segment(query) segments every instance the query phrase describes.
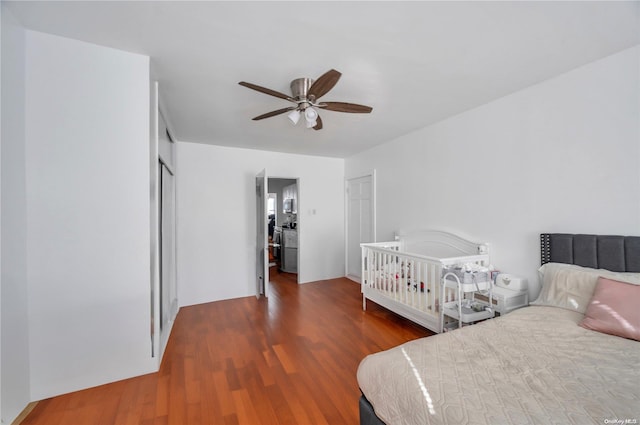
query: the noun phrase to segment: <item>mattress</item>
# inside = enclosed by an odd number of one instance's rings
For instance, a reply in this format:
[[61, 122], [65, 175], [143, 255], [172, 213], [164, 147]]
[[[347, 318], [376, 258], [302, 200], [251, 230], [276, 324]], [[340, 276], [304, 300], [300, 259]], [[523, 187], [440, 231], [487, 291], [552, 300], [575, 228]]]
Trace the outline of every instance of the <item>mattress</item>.
[[359, 365], [357, 376], [360, 389], [372, 405], [377, 416], [388, 425], [465, 424], [577, 424], [640, 423], [640, 342], [587, 330], [577, 325], [584, 315], [576, 312], [554, 307], [532, 306], [517, 310], [498, 318], [450, 332], [416, 340], [385, 351], [367, 356]]

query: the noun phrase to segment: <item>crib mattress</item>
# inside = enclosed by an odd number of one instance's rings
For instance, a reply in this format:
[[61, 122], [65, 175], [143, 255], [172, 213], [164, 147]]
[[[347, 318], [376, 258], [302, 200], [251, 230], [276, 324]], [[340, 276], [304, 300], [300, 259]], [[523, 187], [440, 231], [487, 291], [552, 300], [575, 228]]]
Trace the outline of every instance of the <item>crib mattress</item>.
[[367, 356], [360, 365], [356, 374], [360, 388], [373, 407], [377, 416], [388, 425], [466, 424], [599, 424], [628, 419], [640, 424], [640, 342], [591, 331], [578, 326], [583, 314], [554, 307], [531, 306], [514, 311], [507, 315], [462, 329], [409, 342], [389, 350]]

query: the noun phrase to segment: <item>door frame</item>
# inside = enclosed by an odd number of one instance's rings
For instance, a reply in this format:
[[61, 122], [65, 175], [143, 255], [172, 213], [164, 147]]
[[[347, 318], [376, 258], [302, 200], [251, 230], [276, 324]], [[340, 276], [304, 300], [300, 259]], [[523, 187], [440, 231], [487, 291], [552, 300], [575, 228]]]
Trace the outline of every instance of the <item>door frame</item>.
[[268, 190], [268, 176], [265, 168], [255, 177], [256, 197], [256, 275], [256, 298], [263, 296], [268, 299], [269, 285], [268, 236], [267, 198]]
[[345, 226], [344, 242], [345, 252], [345, 277], [354, 280], [349, 277], [349, 241], [348, 237], [349, 231], [349, 192], [348, 194], [349, 181], [365, 177], [371, 177], [372, 187], [372, 200], [371, 204], [372, 228], [373, 242], [377, 241], [376, 229], [377, 227], [377, 208], [376, 195], [377, 191], [376, 184], [376, 169], [372, 169], [363, 172], [351, 174], [345, 176], [344, 190], [345, 214], [344, 218]]
[[[268, 192], [268, 186], [269, 180], [288, 180], [295, 181], [296, 186], [297, 206], [297, 224], [296, 229], [298, 233], [297, 265], [297, 281], [296, 283], [300, 284], [301, 268], [301, 229], [304, 228], [303, 219], [303, 214], [301, 214], [301, 177], [285, 177], [274, 175], [275, 176], [269, 175], [267, 177], [267, 194]], [[281, 198], [279, 207], [282, 208], [281, 202], [285, 200]], [[267, 263], [268, 261], [268, 254], [267, 256]]]

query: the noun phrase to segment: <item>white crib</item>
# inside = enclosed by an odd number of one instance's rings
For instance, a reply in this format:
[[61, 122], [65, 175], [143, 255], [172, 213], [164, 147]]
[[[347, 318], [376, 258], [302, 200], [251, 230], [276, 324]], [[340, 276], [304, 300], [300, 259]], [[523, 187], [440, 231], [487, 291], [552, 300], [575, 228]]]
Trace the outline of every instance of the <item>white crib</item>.
[[361, 291], [363, 295], [363, 310], [366, 310], [366, 303], [368, 299], [384, 307], [437, 333], [443, 332], [443, 325], [440, 313], [440, 303], [454, 301], [457, 292], [446, 288], [441, 298], [441, 280], [444, 268], [462, 264], [473, 263], [487, 267], [490, 263], [489, 245], [485, 243], [476, 243], [447, 232], [431, 230], [424, 230], [415, 232], [398, 234], [395, 241], [387, 242], [361, 244], [362, 258]]

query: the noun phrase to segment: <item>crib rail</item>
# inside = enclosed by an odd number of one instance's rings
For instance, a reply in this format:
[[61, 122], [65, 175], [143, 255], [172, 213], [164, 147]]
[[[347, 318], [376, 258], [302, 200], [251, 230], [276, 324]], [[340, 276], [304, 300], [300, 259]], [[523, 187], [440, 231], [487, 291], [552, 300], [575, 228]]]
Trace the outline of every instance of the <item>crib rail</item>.
[[441, 302], [455, 301], [456, 291], [449, 289], [445, 289], [441, 299], [441, 280], [443, 266], [472, 262], [484, 264], [488, 261], [488, 256], [483, 254], [442, 259], [400, 251], [401, 245], [399, 241], [361, 244], [362, 253], [361, 288], [363, 295], [363, 309], [366, 310], [366, 300], [369, 299], [436, 332], [441, 332], [441, 327], [439, 310]]

